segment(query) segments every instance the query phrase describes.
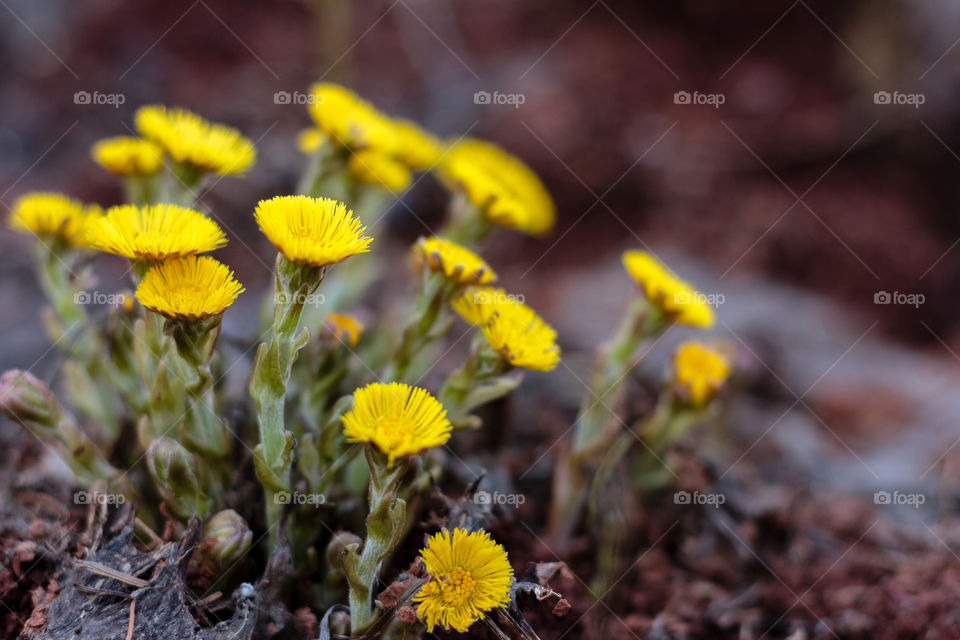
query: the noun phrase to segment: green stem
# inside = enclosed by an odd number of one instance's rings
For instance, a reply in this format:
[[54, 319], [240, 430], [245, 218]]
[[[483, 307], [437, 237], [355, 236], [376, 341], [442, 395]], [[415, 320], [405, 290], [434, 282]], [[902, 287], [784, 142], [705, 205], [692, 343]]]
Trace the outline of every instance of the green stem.
[[401, 342], [394, 354], [393, 359], [383, 376], [382, 380], [391, 381], [409, 382], [419, 376], [420, 371], [409, 371], [415, 357], [431, 343], [443, 335], [449, 326], [450, 315], [445, 310], [445, 303], [450, 293], [447, 281], [443, 274], [431, 272], [425, 265], [421, 276], [420, 287], [414, 308], [408, 319], [402, 334]]

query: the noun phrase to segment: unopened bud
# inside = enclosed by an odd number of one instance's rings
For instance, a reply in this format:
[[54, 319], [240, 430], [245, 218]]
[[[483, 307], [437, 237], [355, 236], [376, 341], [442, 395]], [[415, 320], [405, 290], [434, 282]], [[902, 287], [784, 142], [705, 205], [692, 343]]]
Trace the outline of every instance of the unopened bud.
[[201, 551], [201, 559], [221, 568], [228, 568], [247, 553], [252, 543], [252, 532], [243, 518], [233, 510], [229, 509], [218, 512], [212, 516], [205, 527]]
[[15, 369], [3, 373], [0, 377], [0, 410], [11, 419], [28, 423], [42, 429], [55, 429], [61, 413], [58, 401], [46, 384], [28, 372]]
[[196, 514], [205, 517], [209, 511], [209, 500], [202, 490], [200, 481], [197, 474], [198, 464], [197, 459], [177, 441], [167, 438], [157, 438], [149, 447], [146, 455], [149, 472], [155, 484], [173, 515], [185, 520]]

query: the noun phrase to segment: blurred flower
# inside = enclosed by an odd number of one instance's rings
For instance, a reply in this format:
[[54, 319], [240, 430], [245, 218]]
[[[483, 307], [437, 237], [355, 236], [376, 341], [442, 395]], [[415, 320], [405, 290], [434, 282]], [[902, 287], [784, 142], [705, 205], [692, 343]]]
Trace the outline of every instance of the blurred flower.
[[210, 251], [226, 244], [226, 237], [218, 225], [205, 215], [192, 209], [172, 204], [158, 204], [139, 207], [132, 205], [123, 205], [112, 207], [104, 215], [93, 220], [86, 231], [89, 245], [104, 252], [126, 256], [132, 260], [141, 259], [163, 259], [180, 257]]
[[314, 198], [297, 194], [297, 196], [278, 196], [258, 203], [255, 213], [256, 220], [263, 233], [286, 258], [292, 262], [316, 266], [324, 266], [336, 263], [356, 254], [368, 252], [372, 238], [363, 235], [366, 229], [345, 204], [329, 198]]
[[397, 147], [396, 156], [410, 168], [415, 171], [425, 171], [431, 169], [439, 160], [443, 154], [443, 146], [440, 140], [411, 121], [396, 118], [394, 122], [394, 130], [397, 140]]
[[415, 256], [420, 263], [425, 260], [428, 266], [432, 271], [444, 274], [449, 279], [462, 284], [486, 284], [496, 279], [496, 275], [490, 266], [478, 255], [465, 247], [448, 240], [436, 236], [428, 238], [421, 238], [414, 247]]
[[486, 613], [509, 603], [509, 592], [513, 574], [506, 551], [484, 531], [469, 532], [458, 527], [452, 534], [445, 529], [431, 537], [420, 553], [430, 579], [412, 599], [417, 603], [417, 614], [426, 623], [428, 632], [432, 633], [437, 625], [462, 632], [466, 632], [473, 622], [484, 618]]
[[713, 312], [703, 296], [684, 281], [676, 277], [662, 264], [647, 252], [636, 250], [629, 250], [624, 253], [622, 259], [626, 271], [644, 291], [648, 299], [672, 319], [682, 324], [705, 328], [711, 327], [714, 321]]
[[256, 153], [253, 143], [234, 128], [209, 122], [192, 112], [178, 108], [169, 109], [158, 105], [149, 105], [138, 108], [135, 117], [136, 128], [144, 136], [160, 145], [177, 162], [201, 170], [223, 175], [243, 173], [255, 163]]
[[560, 361], [560, 350], [556, 342], [556, 332], [529, 307], [513, 296], [507, 294], [502, 290], [487, 287], [472, 289], [453, 302], [452, 306], [466, 321], [479, 326], [491, 347], [513, 366], [544, 371], [553, 369]]
[[326, 141], [328, 137], [323, 131], [315, 127], [309, 127], [301, 131], [297, 136], [296, 143], [298, 150], [305, 155], [309, 155], [317, 151]]
[[675, 382], [688, 395], [690, 403], [696, 407], [702, 407], [717, 393], [731, 373], [731, 367], [726, 357], [720, 352], [695, 341], [686, 341], [679, 346], [674, 357], [674, 372]]
[[97, 205], [87, 205], [59, 193], [33, 192], [19, 197], [14, 203], [8, 225], [15, 230], [32, 233], [38, 236], [57, 237], [74, 246], [86, 246], [86, 229], [90, 222], [102, 213]]
[[330, 136], [334, 143], [354, 150], [371, 149], [389, 153], [395, 149], [397, 144], [396, 136], [390, 119], [379, 111], [372, 105], [345, 87], [330, 83], [318, 83], [311, 87], [311, 100], [308, 108], [311, 116], [319, 128]]
[[462, 189], [472, 204], [481, 209], [487, 217], [495, 223], [527, 233], [537, 235], [545, 233], [553, 227], [555, 219], [555, 207], [548, 192], [538, 177], [518, 159], [496, 146], [480, 140], [465, 138], [452, 144], [438, 166], [439, 177], [452, 189]]
[[342, 417], [344, 433], [348, 442], [370, 442], [388, 457], [390, 466], [398, 458], [415, 454], [427, 449], [444, 444], [449, 438], [452, 427], [440, 402], [424, 389], [400, 383], [393, 382], [388, 384], [373, 383], [354, 391], [354, 407]]
[[130, 136], [118, 136], [100, 140], [94, 144], [91, 150], [91, 155], [95, 161], [107, 170], [115, 174], [124, 175], [145, 175], [152, 174], [159, 170], [162, 165], [162, 149], [154, 142]]
[[159, 263], [148, 270], [136, 290], [136, 297], [144, 307], [169, 318], [199, 319], [222, 314], [244, 289], [227, 266], [208, 256], [189, 256]]
[[350, 173], [360, 181], [376, 185], [395, 193], [404, 191], [410, 186], [413, 176], [407, 166], [399, 160], [388, 154], [370, 150], [360, 150], [350, 156], [347, 166]]
[[353, 316], [333, 312], [329, 312], [325, 319], [325, 324], [330, 330], [335, 338], [342, 342], [345, 335], [350, 346], [356, 346], [365, 328], [363, 324]]

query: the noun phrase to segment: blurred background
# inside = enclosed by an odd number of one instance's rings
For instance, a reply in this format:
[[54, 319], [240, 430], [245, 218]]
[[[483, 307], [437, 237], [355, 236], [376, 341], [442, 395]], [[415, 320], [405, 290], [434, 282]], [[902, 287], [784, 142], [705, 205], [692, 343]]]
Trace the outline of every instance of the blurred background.
[[[958, 528], [935, 528], [960, 505], [960, 303], [960, 108], [960, 4], [943, 0], [675, 2], [502, 0], [256, 1], [0, 0], [0, 210], [29, 190], [56, 190], [105, 205], [120, 202], [120, 183], [89, 160], [89, 146], [100, 137], [132, 133], [134, 109], [149, 102], [179, 105], [241, 129], [259, 147], [258, 163], [245, 179], [225, 178], [202, 196], [225, 226], [232, 243], [218, 254], [253, 292], [267, 286], [271, 250], [257, 232], [251, 215], [258, 198], [292, 192], [303, 163], [293, 139], [310, 122], [303, 101], [310, 83], [321, 79], [346, 83], [390, 114], [408, 116], [441, 136], [477, 135], [503, 145], [540, 174], [557, 202], [559, 221], [553, 233], [538, 240], [500, 231], [482, 250], [509, 290], [522, 293], [559, 331], [565, 362], [550, 383], [535, 375], [527, 393], [561, 398], [559, 409], [519, 407], [530, 452], [520, 481], [548, 483], [550, 458], [582, 389], [592, 348], [610, 333], [632, 292], [618, 261], [623, 249], [647, 247], [717, 303], [716, 337], [736, 347], [743, 392], [728, 411], [729, 436], [707, 451], [714, 481], [753, 484], [752, 503], [735, 505], [754, 515], [791, 502], [763, 483], [808, 487], [821, 497], [841, 489], [866, 497], [878, 491], [918, 491], [930, 496], [924, 508], [895, 515], [918, 533], [918, 548], [936, 549], [922, 583], [940, 579], [936, 569], [960, 543]], [[29, 242], [4, 227], [0, 231], [0, 364], [52, 375], [58, 363], [37, 322], [41, 302], [30, 265]], [[440, 224], [445, 197], [428, 175], [391, 209], [389, 243], [401, 248]], [[796, 517], [835, 522], [856, 545], [871, 518], [845, 502], [811, 500]], [[790, 570], [792, 556], [785, 552], [781, 564], [768, 559], [779, 574]], [[652, 355], [650, 371], [660, 371], [668, 348]], [[99, 256], [98, 265], [119, 274], [119, 261]], [[622, 610], [658, 610], [653, 604], [632, 602]], [[255, 317], [255, 297], [248, 295], [245, 310]], [[240, 317], [238, 333], [256, 325]]]

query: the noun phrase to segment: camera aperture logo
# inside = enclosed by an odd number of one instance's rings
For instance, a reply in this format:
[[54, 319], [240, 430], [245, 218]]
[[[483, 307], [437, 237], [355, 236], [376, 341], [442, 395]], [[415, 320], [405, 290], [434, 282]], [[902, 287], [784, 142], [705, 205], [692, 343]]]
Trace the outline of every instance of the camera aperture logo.
[[497, 492], [479, 491], [474, 494], [473, 499], [474, 503], [478, 505], [501, 505], [518, 506], [524, 504], [526, 499], [524, 494], [514, 494]]
[[518, 109], [526, 100], [525, 94], [519, 93], [502, 93], [498, 91], [489, 92], [481, 90], [474, 93], [474, 104], [479, 105], [508, 105]]
[[704, 93], [697, 91], [692, 92], [684, 91], [678, 91], [674, 93], [674, 104], [681, 105], [704, 105], [711, 106], [717, 109], [725, 103], [726, 99], [724, 93]]
[[905, 93], [898, 91], [889, 92], [881, 90], [874, 93], [873, 99], [875, 104], [880, 105], [902, 105], [911, 106], [917, 109], [926, 102], [925, 94], [921, 93]]
[[118, 108], [125, 103], [126, 99], [125, 94], [119, 93], [103, 93], [99, 91], [90, 92], [81, 90], [74, 93], [73, 100], [75, 105], [91, 105], [95, 106], [106, 105]]
[[693, 505], [712, 506], [717, 509], [726, 502], [726, 498], [724, 494], [720, 493], [705, 493], [698, 491], [690, 492], [681, 490], [674, 493], [674, 503], [678, 505]]
[[127, 300], [127, 296], [121, 293], [107, 293], [96, 291], [79, 291], [74, 294], [74, 303], [78, 305], [106, 305], [114, 307], [119, 307], [125, 304]]
[[308, 306], [321, 307], [325, 302], [325, 298], [324, 294], [318, 293], [304, 293], [296, 292], [292, 293], [282, 292], [277, 292], [274, 297], [275, 304], [280, 305], [296, 304], [302, 306]]
[[897, 291], [890, 292], [886, 291], [879, 291], [874, 294], [874, 304], [881, 305], [906, 305], [918, 308], [925, 303], [925, 295], [920, 293], [904, 293]]
[[926, 501], [926, 496], [922, 493], [905, 493], [898, 491], [888, 492], [890, 491], [878, 491], [874, 493], [874, 504], [879, 505], [887, 505], [910, 506], [918, 510]]
[[326, 504], [326, 499], [324, 494], [305, 493], [298, 491], [289, 492], [285, 491], [280, 491], [273, 495], [274, 503], [280, 505], [310, 505], [317, 507]]
[[679, 292], [674, 295], [674, 300], [675, 304], [683, 305], [696, 304], [704, 304], [716, 308], [725, 303], [725, 294], [706, 294], [699, 292]]
[[94, 504], [99, 505], [103, 504], [112, 505], [114, 504], [119, 505], [126, 503], [126, 497], [122, 494], [107, 493], [96, 491], [90, 492], [81, 490], [74, 493], [74, 504], [81, 505], [87, 505]]
[[281, 90], [274, 93], [273, 100], [276, 105], [304, 105], [323, 104], [326, 98], [322, 95], [307, 92], [297, 91], [290, 92]]

